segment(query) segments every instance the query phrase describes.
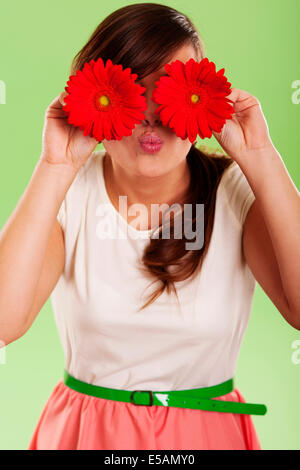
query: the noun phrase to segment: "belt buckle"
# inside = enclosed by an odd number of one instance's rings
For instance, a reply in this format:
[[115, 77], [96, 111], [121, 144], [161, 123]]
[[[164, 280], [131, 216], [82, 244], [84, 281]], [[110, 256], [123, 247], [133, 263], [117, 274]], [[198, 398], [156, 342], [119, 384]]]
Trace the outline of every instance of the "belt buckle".
[[[136, 390], [132, 392], [130, 396], [130, 401], [131, 403], [136, 405], [137, 406], [152, 406], [153, 404], [153, 392], [150, 390]], [[135, 393], [142, 393], [140, 392], [145, 393], [149, 393], [150, 395], [150, 403], [145, 405], [144, 404], [136, 403], [133, 402], [133, 398]]]

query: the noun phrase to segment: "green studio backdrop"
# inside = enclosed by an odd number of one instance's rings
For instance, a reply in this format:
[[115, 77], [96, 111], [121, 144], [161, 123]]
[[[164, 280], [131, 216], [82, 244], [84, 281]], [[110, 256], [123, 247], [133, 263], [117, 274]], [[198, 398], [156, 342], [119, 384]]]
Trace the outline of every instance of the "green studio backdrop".
[[[111, 12], [127, 4], [123, 1], [111, 0], [108, 5], [97, 0], [76, 1], [66, 0], [39, 1], [29, 0], [25, 2], [2, 2], [0, 9], [0, 78], [1, 90], [0, 119], [1, 123], [0, 226], [4, 225], [27, 186], [40, 154], [45, 108], [65, 87], [72, 58], [83, 45], [97, 25]], [[218, 70], [224, 66], [226, 75], [234, 87], [246, 90], [259, 98], [268, 123], [272, 139], [298, 189], [300, 185], [300, 135], [299, 131], [300, 111], [300, 64], [299, 0], [287, 0], [283, 2], [268, 0], [243, 1], [239, 0], [181, 1], [172, 0], [164, 3], [186, 13], [196, 25], [204, 41], [207, 56], [215, 62]], [[252, 416], [263, 449], [300, 449], [300, 405], [299, 400], [300, 378], [300, 365], [293, 343], [300, 339], [300, 332], [288, 324], [257, 283], [250, 319], [238, 361], [236, 384], [248, 402], [265, 403], [269, 409], [265, 416]], [[49, 298], [31, 327], [23, 337], [0, 350], [0, 449], [26, 449], [45, 403], [57, 381], [62, 378], [64, 358], [54, 319]], [[202, 141], [198, 136], [198, 142], [219, 147], [215, 139]]]

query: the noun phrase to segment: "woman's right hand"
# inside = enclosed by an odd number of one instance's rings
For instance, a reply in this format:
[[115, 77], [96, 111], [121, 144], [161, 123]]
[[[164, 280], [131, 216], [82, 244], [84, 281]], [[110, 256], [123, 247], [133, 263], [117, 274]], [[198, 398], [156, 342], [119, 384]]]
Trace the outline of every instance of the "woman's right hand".
[[64, 103], [63, 99], [68, 94], [64, 90], [52, 101], [46, 110], [45, 115], [45, 120], [43, 132], [41, 160], [46, 161], [51, 164], [62, 164], [70, 167], [71, 171], [77, 172], [94, 150], [99, 142], [90, 136], [84, 136], [83, 131], [79, 128], [68, 123], [67, 119], [68, 115], [63, 109]]

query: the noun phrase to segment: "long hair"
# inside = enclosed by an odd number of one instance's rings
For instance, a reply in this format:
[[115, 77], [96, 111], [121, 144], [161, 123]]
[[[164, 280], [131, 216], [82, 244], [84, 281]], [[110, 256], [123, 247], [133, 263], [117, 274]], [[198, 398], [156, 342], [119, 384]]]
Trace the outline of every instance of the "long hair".
[[[70, 75], [83, 68], [85, 62], [102, 58], [104, 63], [109, 59], [115, 64], [122, 64], [123, 68], [131, 68], [132, 73], [136, 73], [140, 79], [157, 70], [165, 64], [169, 57], [184, 45], [192, 44], [199, 61], [205, 57], [204, 45], [197, 29], [190, 19], [184, 14], [168, 6], [155, 3], [140, 3], [125, 6], [115, 11], [105, 18], [97, 27], [81, 50], [76, 54], [71, 64]], [[200, 270], [209, 245], [213, 226], [216, 193], [218, 185], [224, 170], [232, 163], [232, 159], [224, 153], [201, 150], [193, 143], [186, 157], [191, 176], [189, 189], [184, 197], [178, 204], [182, 207], [186, 204], [190, 204], [192, 208], [192, 226], [195, 231], [197, 221], [194, 213], [197, 204], [204, 204], [204, 242], [201, 249], [186, 250], [186, 243], [192, 241], [184, 236], [184, 230], [181, 238], [150, 238], [149, 243], [145, 248], [141, 260], [141, 270], [149, 275], [153, 279], [152, 283], [159, 282], [157, 287], [140, 310], [145, 308], [156, 300], [165, 290], [169, 294], [173, 291], [177, 295], [175, 283], [196, 275]], [[170, 227], [170, 235], [174, 233], [174, 218], [169, 221]]]

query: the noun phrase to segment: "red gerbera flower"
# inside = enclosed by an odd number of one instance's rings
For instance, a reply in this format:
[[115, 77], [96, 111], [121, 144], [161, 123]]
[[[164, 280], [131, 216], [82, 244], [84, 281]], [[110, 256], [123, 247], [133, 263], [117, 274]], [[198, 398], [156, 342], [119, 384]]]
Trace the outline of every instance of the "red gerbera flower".
[[234, 107], [230, 104], [231, 100], [225, 97], [231, 93], [231, 84], [224, 75], [224, 68], [216, 72], [215, 64], [206, 58], [197, 63], [192, 57], [185, 65], [180, 59], [165, 65], [165, 69], [169, 76], [163, 76], [156, 83], [157, 87], [153, 91], [152, 97], [153, 101], [161, 105], [154, 112], [159, 115], [163, 125], [173, 128], [177, 136], [183, 139], [189, 138], [192, 143], [196, 140], [197, 133], [203, 139], [212, 137], [212, 131], [220, 132], [227, 119], [231, 119], [234, 112]]
[[82, 70], [77, 70], [76, 74], [69, 77], [67, 82], [69, 86], [64, 88], [68, 94], [64, 99], [66, 104], [63, 108], [68, 114], [69, 123], [82, 129], [84, 135], [90, 135], [100, 142], [104, 139], [111, 140], [119, 140], [124, 136], [130, 136], [136, 124], [145, 118], [143, 112], [147, 107], [146, 98], [140, 95], [147, 89], [134, 82], [138, 74], [131, 74], [131, 68], [123, 69], [122, 65], [115, 65], [109, 58], [104, 66], [104, 61], [100, 58], [96, 61], [86, 62]]

